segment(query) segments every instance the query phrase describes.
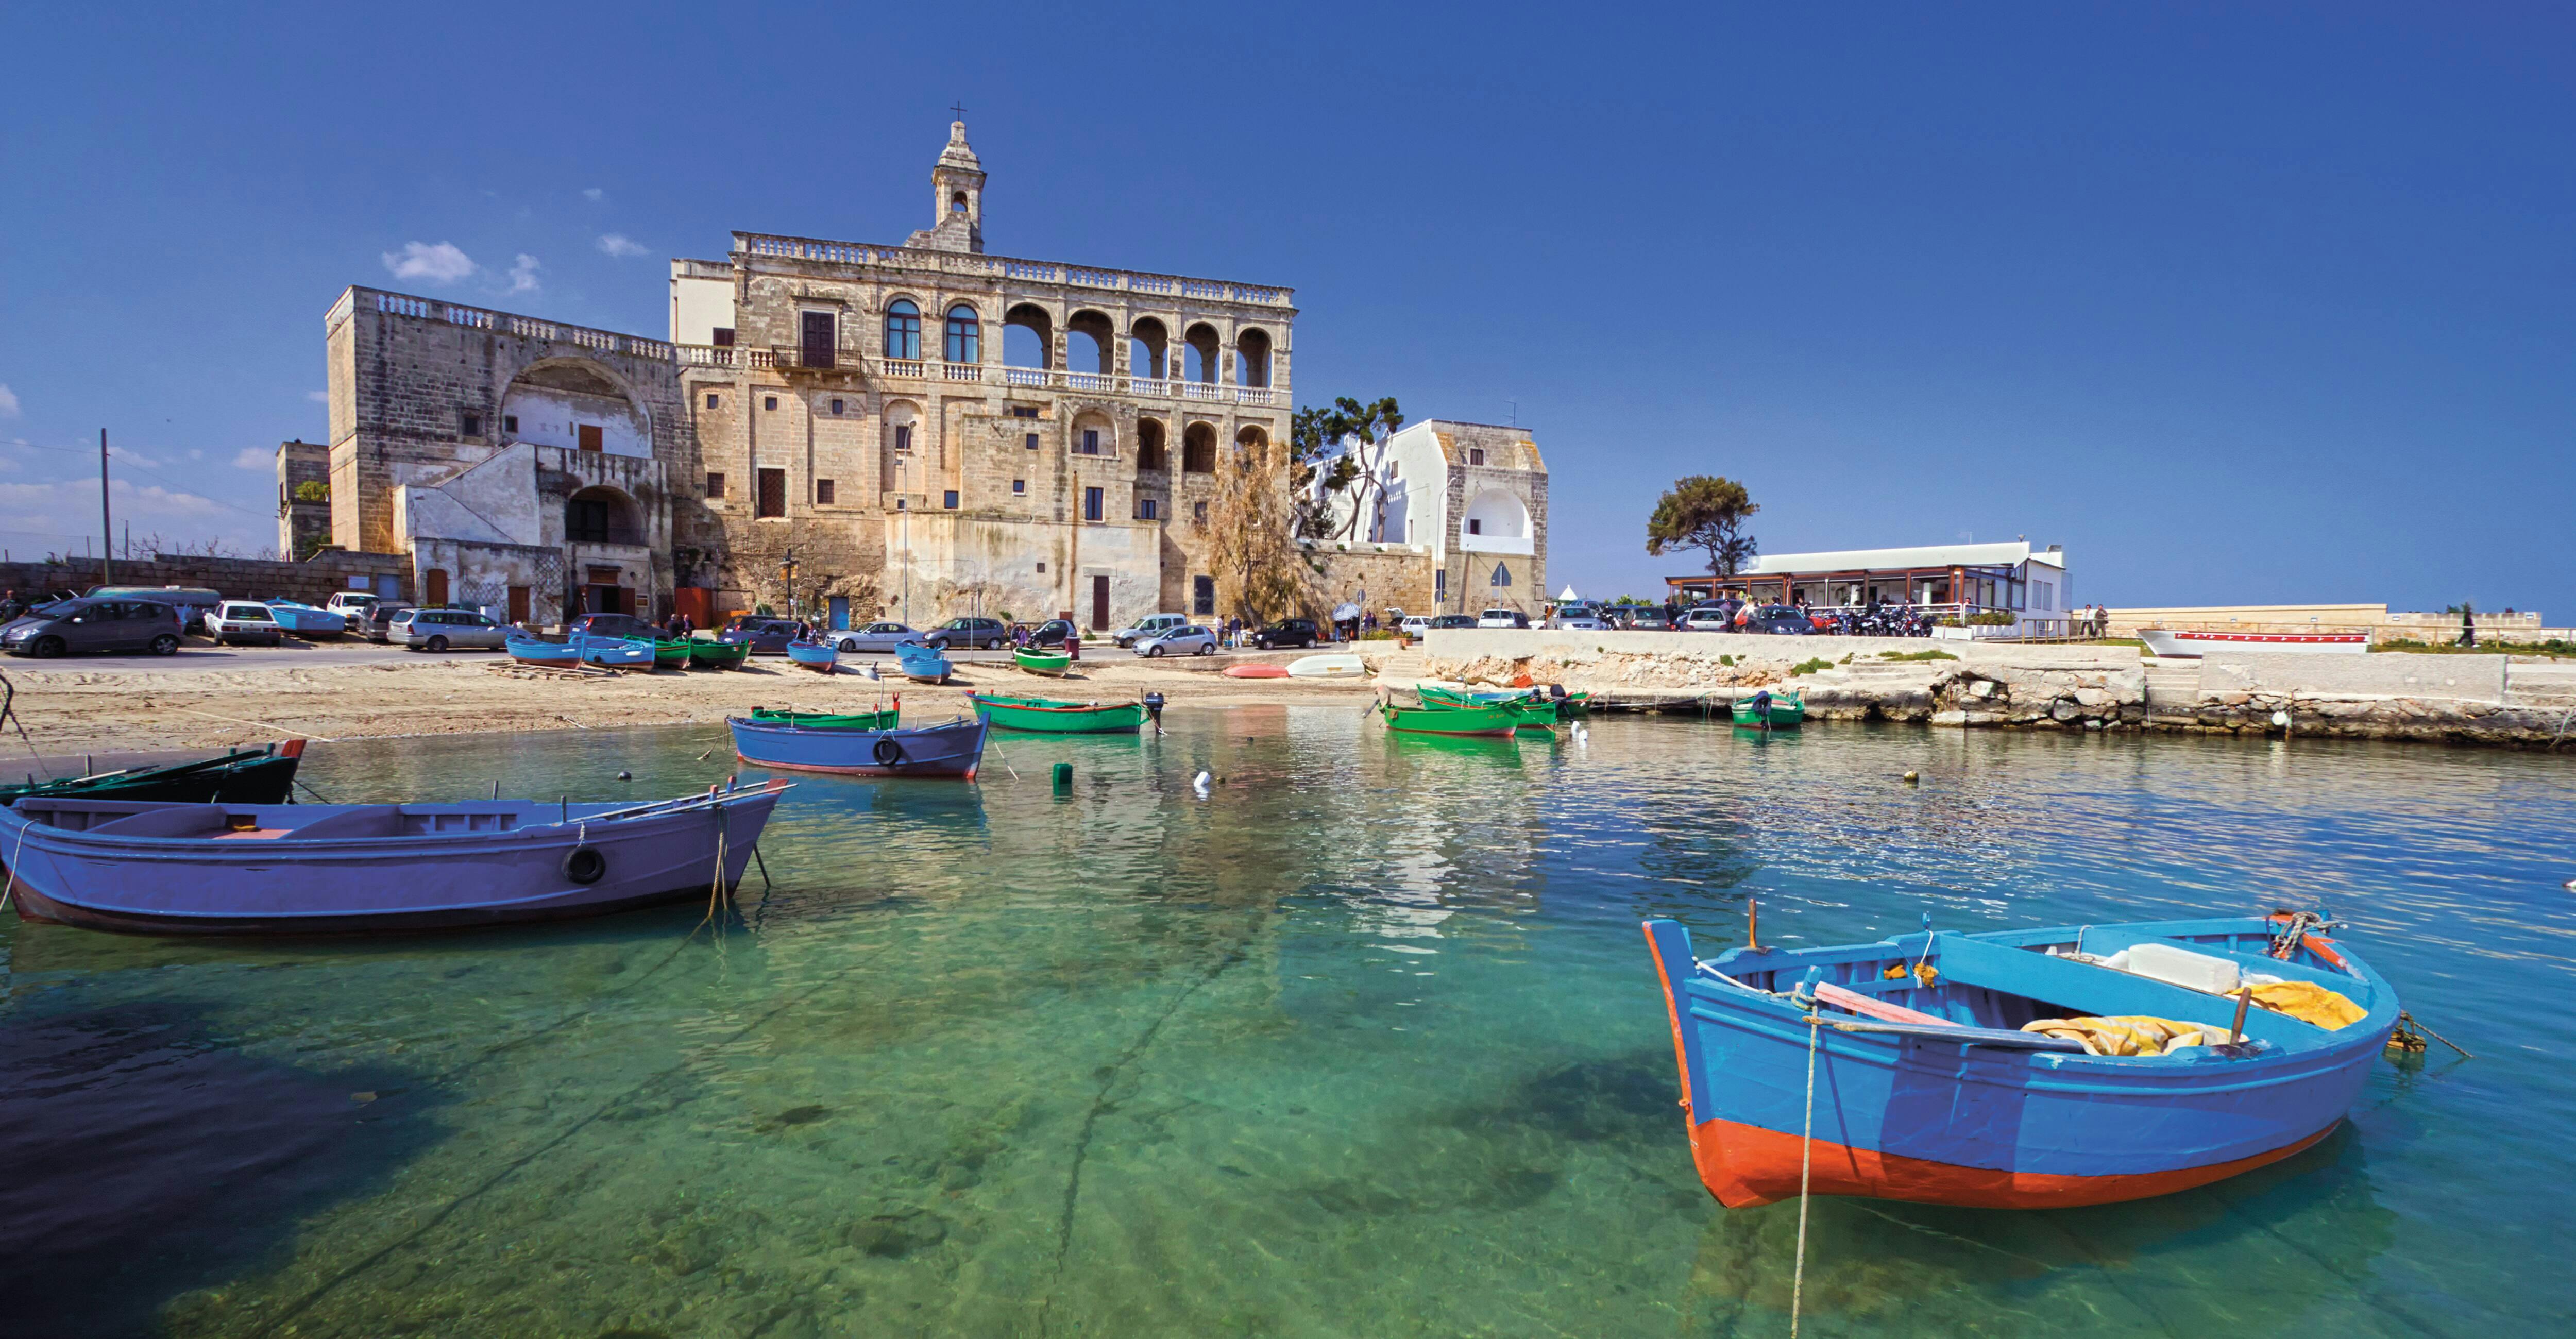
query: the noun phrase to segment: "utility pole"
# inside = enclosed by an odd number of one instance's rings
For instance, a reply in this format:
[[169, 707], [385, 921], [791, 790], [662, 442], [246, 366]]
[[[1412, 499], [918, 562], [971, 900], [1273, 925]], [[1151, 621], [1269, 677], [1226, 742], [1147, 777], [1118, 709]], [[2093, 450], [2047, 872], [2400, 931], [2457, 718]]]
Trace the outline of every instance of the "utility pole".
[[102, 513], [101, 585], [112, 585], [112, 539], [113, 535], [109, 496], [108, 443], [107, 429], [102, 428], [100, 434], [101, 496]]

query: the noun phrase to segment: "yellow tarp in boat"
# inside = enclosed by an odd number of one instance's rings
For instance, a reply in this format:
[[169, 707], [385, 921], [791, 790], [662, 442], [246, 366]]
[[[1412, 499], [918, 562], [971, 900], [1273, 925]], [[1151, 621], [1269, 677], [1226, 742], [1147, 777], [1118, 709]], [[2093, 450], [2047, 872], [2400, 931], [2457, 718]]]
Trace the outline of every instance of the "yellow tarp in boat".
[[2225, 1029], [2149, 1016], [2121, 1016], [2034, 1020], [2019, 1030], [2079, 1041], [2092, 1056], [2165, 1056], [2188, 1047], [2226, 1042]]
[[2362, 1021], [2368, 1013], [2348, 998], [2313, 982], [2293, 980], [2270, 984], [2258, 984], [2250, 987], [2256, 1004], [2330, 1031]]

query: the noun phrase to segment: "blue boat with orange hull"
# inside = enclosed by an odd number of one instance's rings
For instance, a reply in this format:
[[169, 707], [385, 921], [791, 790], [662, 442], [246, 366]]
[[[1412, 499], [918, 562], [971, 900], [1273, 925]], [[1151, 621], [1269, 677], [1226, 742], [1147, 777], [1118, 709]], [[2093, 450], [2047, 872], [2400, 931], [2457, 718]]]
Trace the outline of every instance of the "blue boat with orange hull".
[[2352, 952], [2307, 930], [2313, 919], [2238, 918], [1968, 933], [1930, 932], [1853, 946], [1794, 950], [1737, 947], [1706, 963], [1693, 958], [1688, 931], [1669, 919], [1645, 922], [1676, 1043], [1690, 1144], [1703, 1183], [1727, 1207], [1751, 1207], [1799, 1195], [1803, 1159], [1809, 1192], [1975, 1207], [2058, 1208], [2138, 1199], [2200, 1186], [2289, 1157], [2322, 1139], [2344, 1119], [2399, 1018], [2395, 991]]
[[988, 733], [988, 723], [980, 718], [961, 718], [945, 724], [913, 728], [870, 729], [803, 723], [791, 720], [727, 718], [738, 757], [746, 763], [766, 767], [847, 775], [975, 778]]
[[786, 653], [792, 662], [821, 673], [829, 674], [835, 671], [839, 654], [837, 646], [831, 643], [798, 641], [787, 644]]
[[22, 918], [107, 930], [162, 934], [301, 934], [472, 927], [589, 915], [729, 890], [737, 883], [787, 782], [769, 781], [644, 804], [580, 804], [501, 800], [458, 804], [262, 805], [175, 803], [32, 797], [0, 810], [0, 847], [8, 863], [8, 886]]

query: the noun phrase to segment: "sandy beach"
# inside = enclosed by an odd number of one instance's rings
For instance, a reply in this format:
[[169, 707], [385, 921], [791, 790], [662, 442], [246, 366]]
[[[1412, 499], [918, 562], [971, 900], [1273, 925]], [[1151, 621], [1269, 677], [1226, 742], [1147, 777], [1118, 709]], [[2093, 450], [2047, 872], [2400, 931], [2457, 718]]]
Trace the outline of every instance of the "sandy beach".
[[1159, 690], [1175, 713], [1258, 702], [1361, 701], [1372, 691], [1368, 682], [1224, 678], [1216, 661], [1145, 662], [1118, 651], [1082, 662], [1079, 674], [1056, 680], [999, 664], [962, 664], [948, 685], [916, 684], [891, 675], [878, 682], [849, 668], [827, 677], [766, 656], [738, 670], [634, 673], [568, 678], [515, 666], [499, 655], [459, 654], [437, 656], [379, 647], [334, 647], [328, 663], [298, 664], [296, 650], [243, 654], [214, 669], [179, 660], [101, 658], [0, 664], [16, 691], [14, 710], [36, 749], [48, 755], [205, 749], [302, 737], [321, 741], [508, 731], [579, 730], [715, 722], [758, 706], [825, 710], [870, 708], [900, 697], [908, 723], [938, 720], [967, 711], [970, 690], [1079, 700], [1131, 700]]

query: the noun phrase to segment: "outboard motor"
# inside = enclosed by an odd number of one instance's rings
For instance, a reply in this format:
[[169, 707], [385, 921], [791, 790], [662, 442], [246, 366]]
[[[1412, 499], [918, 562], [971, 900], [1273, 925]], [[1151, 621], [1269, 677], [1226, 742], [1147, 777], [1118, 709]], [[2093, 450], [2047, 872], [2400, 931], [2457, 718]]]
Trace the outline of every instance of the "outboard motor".
[[1142, 700], [1149, 719], [1152, 723], [1157, 734], [1161, 734], [1160, 718], [1166, 702], [1164, 697], [1158, 690], [1146, 694]]

